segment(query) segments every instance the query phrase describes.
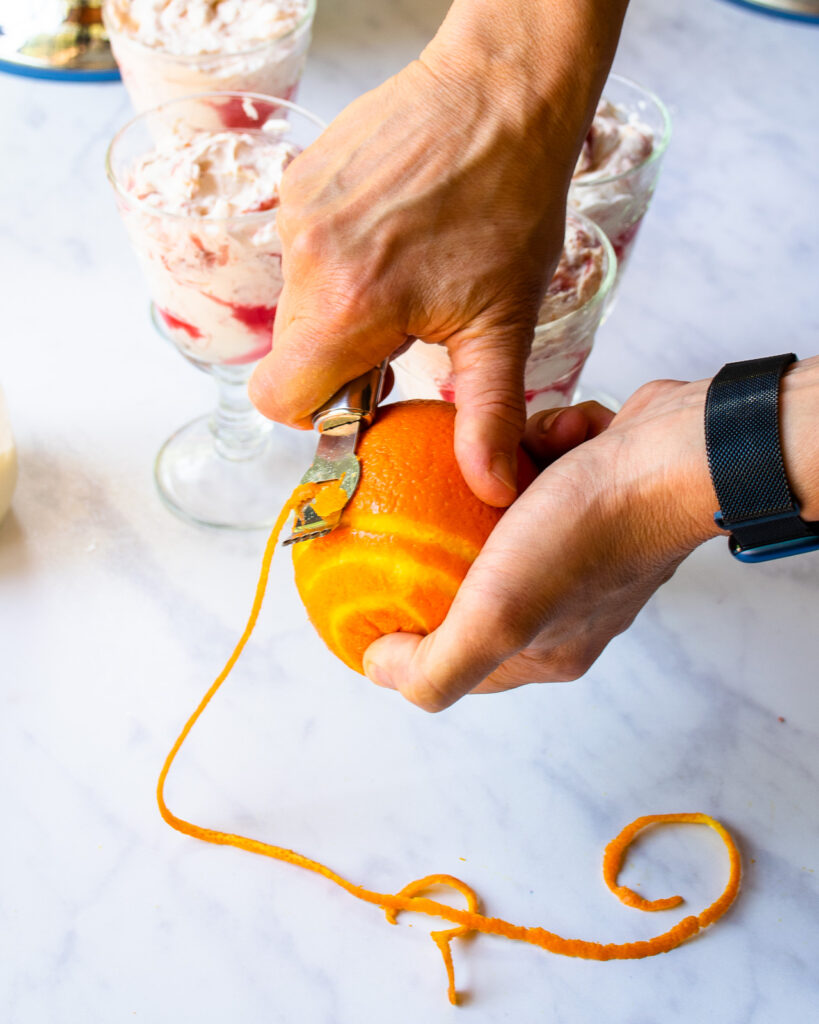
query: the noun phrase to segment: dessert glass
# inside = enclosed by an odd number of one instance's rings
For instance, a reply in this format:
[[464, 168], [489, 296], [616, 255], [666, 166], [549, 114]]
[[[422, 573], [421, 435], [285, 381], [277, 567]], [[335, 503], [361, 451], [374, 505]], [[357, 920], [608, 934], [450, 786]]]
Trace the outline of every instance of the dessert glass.
[[[316, 0], [310, 0], [299, 23], [279, 36], [234, 52], [207, 52], [195, 54], [176, 54], [144, 43], [120, 27], [122, 22], [116, 11], [122, 6], [120, 0], [104, 0], [103, 18], [114, 55], [135, 110], [140, 113], [177, 98], [212, 91], [245, 91], [291, 100], [295, 99], [309, 48]], [[224, 122], [217, 119], [204, 127], [215, 129], [226, 123], [237, 127], [242, 110], [224, 105], [214, 108], [214, 114], [224, 111]]]
[[155, 152], [162, 140], [179, 140], [211, 128], [213, 101], [233, 100], [243, 113], [234, 131], [271, 146], [284, 141], [298, 151], [309, 145], [325, 126], [317, 117], [291, 103], [251, 94], [212, 93], [173, 101], [136, 117], [115, 136], [107, 154], [107, 173], [115, 191], [117, 204], [149, 287], [154, 325], [194, 366], [214, 376], [218, 392], [217, 410], [182, 427], [162, 446], [155, 463], [155, 477], [161, 497], [172, 510], [184, 518], [204, 525], [249, 529], [269, 526], [310, 455], [308, 437], [274, 425], [256, 412], [247, 395], [247, 384], [256, 362], [270, 350], [276, 306], [282, 286], [280, 241], [276, 229], [276, 206], [226, 217], [174, 213], [151, 205], [132, 193], [132, 174], [139, 161]]
[[[613, 248], [605, 233], [591, 221], [570, 210], [567, 214], [567, 223], [574, 220], [591, 238], [600, 258], [600, 277], [596, 289], [579, 307], [554, 319], [545, 319], [535, 327], [531, 351], [526, 363], [524, 384], [527, 416], [545, 409], [566, 406], [572, 401], [582, 369], [592, 348], [596, 331], [600, 323], [616, 277], [617, 263]], [[452, 402], [455, 397], [454, 377], [447, 349], [441, 344], [429, 344], [419, 340], [392, 363], [398, 384], [407, 398], [439, 398]]]
[[652, 151], [644, 160], [622, 173], [609, 175], [591, 173], [574, 177], [569, 188], [568, 198], [569, 206], [587, 216], [602, 228], [612, 243], [618, 262], [617, 276], [609, 297], [606, 312], [611, 309], [625, 266], [631, 255], [638, 231], [651, 201], [671, 134], [671, 123], [668, 110], [656, 95], [634, 82], [617, 74], [611, 74], [603, 91], [603, 97], [625, 114], [627, 119], [644, 124], [651, 130], [653, 137]]

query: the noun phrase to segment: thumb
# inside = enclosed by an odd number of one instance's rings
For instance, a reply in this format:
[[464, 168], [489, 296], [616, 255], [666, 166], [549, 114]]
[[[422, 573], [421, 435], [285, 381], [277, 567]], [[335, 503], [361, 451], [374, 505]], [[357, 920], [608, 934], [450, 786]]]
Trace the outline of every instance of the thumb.
[[486, 680], [506, 659], [519, 652], [529, 641], [529, 631], [513, 622], [502, 602], [482, 588], [461, 588], [447, 617], [439, 628], [426, 636], [404, 633], [387, 634], [374, 641], [364, 654], [364, 674], [379, 686], [397, 690], [408, 700], [426, 711], [437, 712], [445, 709]]
[[505, 326], [500, 329], [489, 329], [479, 337], [460, 337], [448, 343], [453, 369], [457, 412], [455, 426], [455, 453], [466, 482], [476, 495], [490, 505], [506, 507], [517, 497], [517, 451], [525, 423], [524, 373], [531, 342], [531, 332], [526, 328]]
[[549, 563], [550, 539], [541, 532], [532, 533], [533, 511], [544, 503], [534, 484], [500, 521], [466, 575], [442, 624], [425, 637], [406, 633], [387, 634], [374, 641], [364, 654], [364, 672], [375, 684], [394, 689], [426, 711], [441, 711], [475, 688], [495, 672], [502, 663], [526, 647], [538, 631], [543, 604], [535, 598], [543, 589], [542, 566]]

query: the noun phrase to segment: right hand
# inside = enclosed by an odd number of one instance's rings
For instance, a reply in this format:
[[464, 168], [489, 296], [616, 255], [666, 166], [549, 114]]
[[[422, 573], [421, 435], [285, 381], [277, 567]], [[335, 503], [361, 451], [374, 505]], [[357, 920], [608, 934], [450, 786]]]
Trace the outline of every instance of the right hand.
[[[708, 467], [703, 426], [708, 380], [695, 382], [653, 381], [634, 393], [616, 416], [594, 402], [531, 418], [523, 441], [545, 468], [501, 519], [469, 571], [442, 626], [425, 637], [404, 633], [381, 637], [368, 648], [364, 660], [365, 673], [376, 683], [398, 690], [412, 702], [431, 712], [444, 709], [468, 692], [498, 692], [528, 683], [576, 679], [585, 672], [613, 637], [627, 628], [647, 600], [696, 546], [719, 532], [712, 517], [718, 506]], [[807, 522], [819, 522], [819, 356], [793, 364], [782, 380], [781, 421], [782, 448], [790, 487]]]
[[455, 373], [456, 456], [472, 491], [492, 505], [507, 506], [515, 497], [515, 454], [525, 421], [523, 376], [539, 306], [562, 247], [566, 191], [586, 125], [568, 131], [556, 117], [525, 110], [520, 88], [495, 89], [481, 75], [455, 74], [450, 64], [426, 54], [381, 86], [356, 100], [286, 169], [277, 224], [282, 238], [285, 285], [277, 311], [273, 350], [258, 366], [251, 382], [251, 397], [263, 414], [294, 426], [310, 427], [310, 414], [343, 384], [377, 364], [414, 337], [447, 345]]
[[529, 683], [574, 680], [587, 671], [611, 639], [628, 627], [647, 600], [697, 545], [718, 532], [712, 517], [717, 505], [708, 470], [702, 424], [707, 382], [655, 381], [636, 392], [616, 417], [595, 402], [534, 418], [527, 425], [526, 442], [535, 455], [549, 464], [500, 520], [468, 572], [442, 625], [427, 636], [399, 633], [381, 637], [368, 648], [364, 658], [365, 674], [379, 685], [395, 689], [426, 711], [441, 711], [469, 692], [498, 692]]

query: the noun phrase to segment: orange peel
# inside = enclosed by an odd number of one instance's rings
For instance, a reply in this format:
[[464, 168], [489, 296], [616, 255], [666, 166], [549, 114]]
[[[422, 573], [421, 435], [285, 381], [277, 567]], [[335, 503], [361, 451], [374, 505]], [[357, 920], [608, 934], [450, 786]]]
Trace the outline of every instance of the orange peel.
[[342, 510], [349, 500], [348, 496], [342, 487], [340, 481], [334, 480], [328, 482], [311, 501], [311, 506], [319, 517], [325, 518]]
[[[661, 824], [686, 823], [709, 826], [721, 836], [729, 855], [729, 876], [726, 886], [717, 900], [697, 915], [688, 916], [663, 933], [642, 941], [604, 944], [600, 942], [566, 938], [540, 927], [521, 926], [481, 913], [478, 896], [468, 884], [451, 875], [433, 874], [409, 883], [396, 893], [381, 893], [349, 881], [329, 867], [293, 850], [244, 836], [196, 825], [174, 814], [168, 807], [163, 792], [170, 769], [187, 736], [235, 665], [252, 634], [260, 612], [276, 544], [289, 514], [335, 484], [303, 484], [296, 488], [279, 515], [268, 539], [248, 622], [231, 656], [184, 726], [168, 754], [159, 776], [156, 795], [160, 812], [167, 824], [181, 833], [212, 844], [232, 846], [245, 851], [280, 860], [321, 875], [360, 900], [383, 908], [389, 923], [395, 924], [399, 912], [408, 911], [444, 919], [456, 927], [431, 932], [431, 937], [441, 952], [447, 974], [449, 1001], [458, 1004], [451, 949], [452, 939], [472, 933], [492, 934], [535, 945], [551, 953], [594, 960], [637, 959], [668, 952], [723, 916], [737, 896], [741, 875], [740, 853], [729, 831], [717, 820], [703, 813], [656, 814], [643, 816], [630, 823], [606, 846], [603, 863], [603, 877], [607, 886], [624, 904], [646, 911], [669, 909], [683, 902], [680, 896], [648, 901], [627, 887], [616, 883], [627, 849], [641, 830]], [[460, 909], [420, 894], [442, 884], [464, 895], [467, 909]], [[331, 504], [339, 497], [332, 491], [327, 499]]]

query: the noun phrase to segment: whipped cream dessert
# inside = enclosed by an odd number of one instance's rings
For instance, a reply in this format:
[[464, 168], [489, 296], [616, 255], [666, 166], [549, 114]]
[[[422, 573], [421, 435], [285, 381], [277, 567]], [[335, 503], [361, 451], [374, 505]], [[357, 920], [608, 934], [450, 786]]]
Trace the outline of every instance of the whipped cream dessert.
[[17, 456], [4, 396], [0, 389], [0, 522], [4, 517], [10, 507], [17, 480]]
[[647, 159], [653, 151], [653, 132], [647, 125], [640, 121], [637, 115], [629, 115], [603, 97], [598, 105], [591, 127], [585, 141], [573, 175], [574, 180], [587, 180], [593, 176], [597, 178], [619, 175], [632, 170]]
[[[602, 316], [605, 299], [613, 282], [616, 265], [612, 250], [600, 231], [591, 223], [569, 213], [561, 257], [542, 303], [525, 372], [525, 395], [528, 415], [543, 409], [567, 405], [576, 387], [580, 373], [592, 347], [595, 333]], [[407, 398], [440, 398], [454, 402], [455, 392], [451, 361], [446, 347], [441, 344], [429, 344], [419, 340], [392, 363], [398, 382]]]
[[268, 121], [264, 132], [185, 131], [167, 134], [131, 167], [117, 200], [155, 303], [171, 337], [187, 357], [201, 363], [239, 364], [258, 360], [270, 350], [277, 302], [282, 289], [281, 244], [275, 227], [279, 185], [283, 172], [299, 150], [280, 138], [290, 125]]
[[[134, 107], [139, 113], [175, 98], [210, 91], [250, 91], [291, 100], [295, 96], [310, 42], [314, 0], [105, 0], [103, 15], [113, 51]], [[223, 127], [246, 127], [230, 105], [217, 109]]]
[[659, 169], [653, 162], [645, 167], [655, 148], [655, 134], [636, 111], [631, 113], [603, 97], [600, 102], [574, 172], [569, 192], [570, 205], [593, 220], [604, 230], [613, 244], [620, 268], [629, 254], [641, 222], [650, 202]]
[[204, 53], [232, 53], [244, 51], [284, 35], [293, 30], [303, 18], [308, 8], [307, 0], [116, 0], [108, 5], [111, 16], [120, 31], [125, 31], [145, 45], [179, 55], [198, 55]]
[[584, 306], [599, 290], [604, 274], [606, 255], [604, 247], [595, 234], [577, 218], [568, 217], [564, 237], [564, 245], [557, 267], [551, 280], [539, 312], [538, 325], [549, 324]]

